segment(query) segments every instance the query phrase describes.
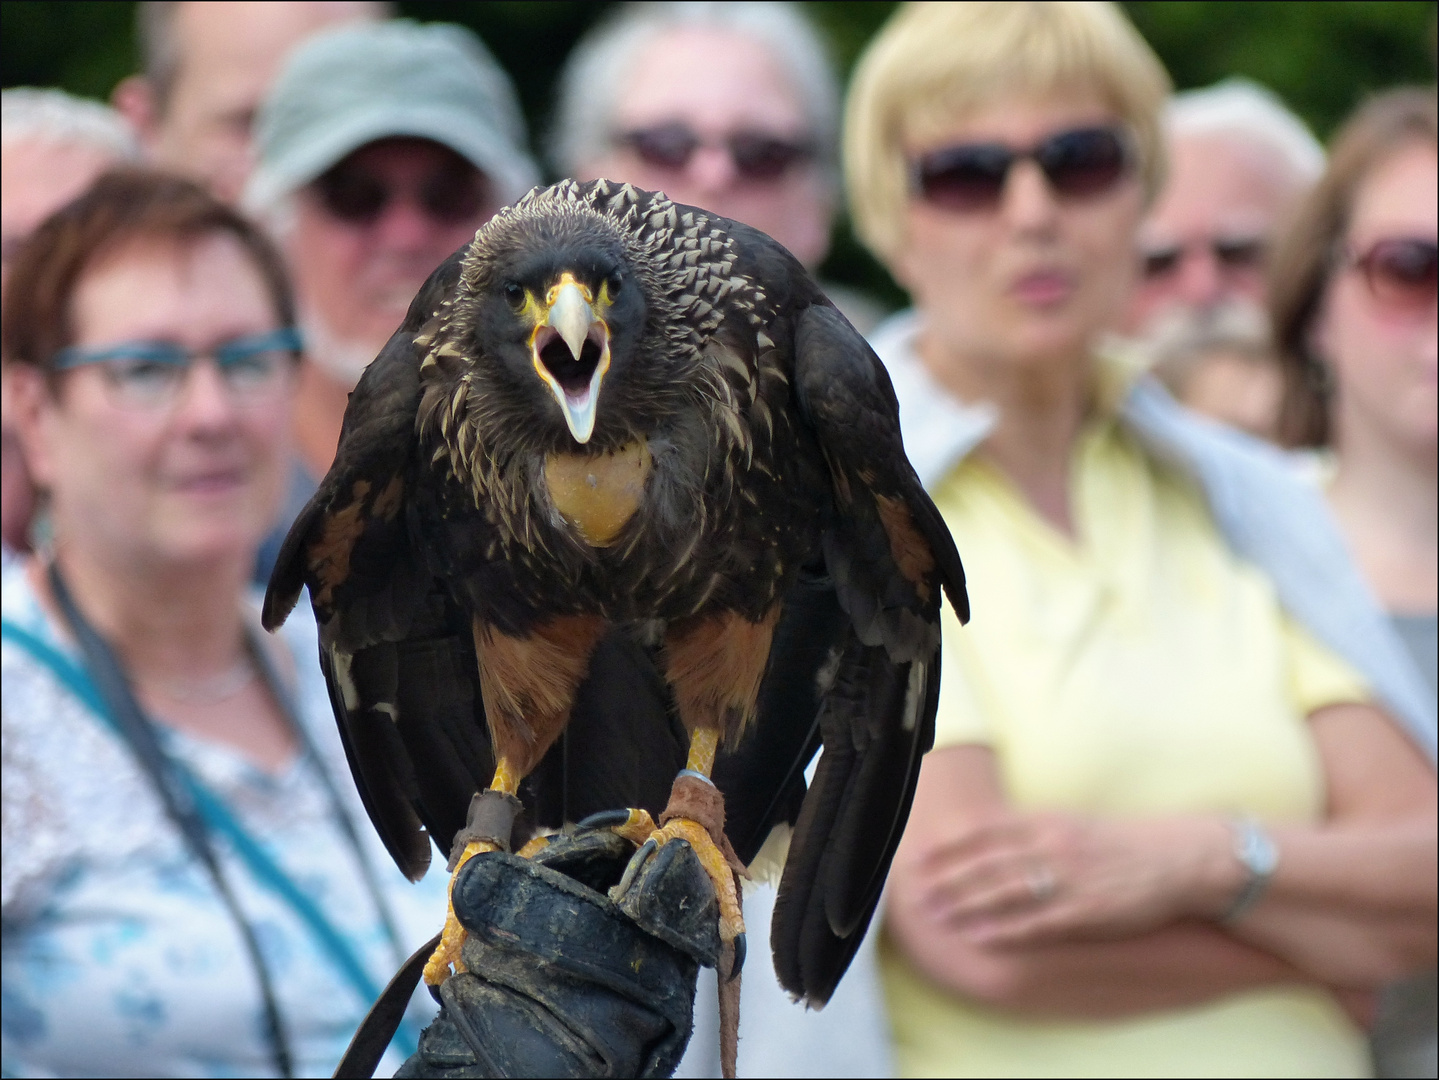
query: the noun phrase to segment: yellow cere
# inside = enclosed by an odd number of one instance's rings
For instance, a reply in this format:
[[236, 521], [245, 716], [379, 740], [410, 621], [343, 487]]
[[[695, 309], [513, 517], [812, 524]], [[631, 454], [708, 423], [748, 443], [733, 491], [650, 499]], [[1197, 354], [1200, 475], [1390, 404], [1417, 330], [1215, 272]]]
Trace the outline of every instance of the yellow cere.
[[572, 284], [577, 287], [586, 303], [593, 304], [595, 300], [590, 289], [585, 285], [577, 280], [571, 272], [566, 271], [561, 277], [548, 291], [546, 297], [546, 307], [552, 307], [557, 300], [560, 290], [567, 284]]
[[[541, 329], [548, 324], [549, 312], [564, 285], [569, 284], [575, 285], [586, 302], [592, 305], [596, 318], [603, 323], [605, 314], [613, 304], [613, 297], [609, 295], [608, 282], [602, 282], [597, 300], [589, 287], [577, 279], [571, 271], [565, 271], [555, 283], [548, 289], [543, 303], [539, 302], [531, 291], [526, 288], [526, 303], [519, 313], [520, 317], [531, 324], [532, 328], [529, 340], [533, 364], [538, 374], [547, 382], [553, 382], [552, 378], [542, 365], [535, 344], [535, 339]], [[602, 365], [608, 368], [608, 356]]]

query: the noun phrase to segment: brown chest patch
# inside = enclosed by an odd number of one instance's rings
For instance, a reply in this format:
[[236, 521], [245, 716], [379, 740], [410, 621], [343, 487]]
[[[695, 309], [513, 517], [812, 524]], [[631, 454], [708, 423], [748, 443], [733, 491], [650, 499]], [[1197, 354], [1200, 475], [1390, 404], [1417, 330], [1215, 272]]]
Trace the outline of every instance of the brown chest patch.
[[610, 546], [640, 506], [652, 460], [646, 441], [638, 441], [610, 453], [592, 454], [554, 454], [545, 459], [545, 476], [550, 498], [560, 513], [592, 547]]

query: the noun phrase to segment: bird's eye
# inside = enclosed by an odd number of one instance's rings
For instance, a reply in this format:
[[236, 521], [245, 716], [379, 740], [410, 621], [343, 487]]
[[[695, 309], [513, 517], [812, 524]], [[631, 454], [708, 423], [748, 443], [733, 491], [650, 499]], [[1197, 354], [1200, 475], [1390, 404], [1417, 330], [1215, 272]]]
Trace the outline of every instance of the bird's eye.
[[506, 299], [511, 305], [517, 309], [523, 307], [526, 297], [524, 288], [518, 282], [507, 282], [503, 288], [504, 294]]
[[618, 270], [614, 270], [605, 280], [605, 288], [608, 294], [611, 299], [615, 298], [619, 293], [623, 284], [623, 280]]

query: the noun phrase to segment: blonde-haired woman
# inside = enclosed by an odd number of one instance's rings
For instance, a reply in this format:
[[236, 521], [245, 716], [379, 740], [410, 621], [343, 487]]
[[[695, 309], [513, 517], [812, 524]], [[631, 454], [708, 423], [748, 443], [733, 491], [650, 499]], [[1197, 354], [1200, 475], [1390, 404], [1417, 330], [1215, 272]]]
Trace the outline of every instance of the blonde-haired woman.
[[1258, 444], [1190, 417], [1101, 343], [1132, 285], [1135, 230], [1164, 173], [1157, 118], [1169, 84], [1155, 56], [1111, 4], [972, 3], [907, 5], [861, 59], [849, 103], [844, 154], [858, 232], [912, 293], [916, 307], [874, 335], [896, 385], [909, 453], [955, 533], [972, 580], [973, 624], [947, 627], [939, 724], [891, 879], [881, 959], [900, 1072], [907, 1075], [1364, 1075], [1370, 1068], [1360, 1026], [1384, 981], [1434, 962], [1436, 906], [1434, 700], [1417, 681], [1359, 580], [1321, 503]]

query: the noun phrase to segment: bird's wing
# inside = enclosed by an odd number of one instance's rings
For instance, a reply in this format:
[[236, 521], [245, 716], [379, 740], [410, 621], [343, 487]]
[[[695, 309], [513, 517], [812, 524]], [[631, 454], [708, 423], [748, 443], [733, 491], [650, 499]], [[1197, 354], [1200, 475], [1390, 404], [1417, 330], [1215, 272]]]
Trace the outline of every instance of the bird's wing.
[[[885, 369], [869, 347], [833, 307], [817, 303], [802, 310], [795, 328], [795, 389], [801, 414], [814, 432], [829, 468], [834, 512], [823, 531], [823, 554], [835, 601], [846, 617], [831, 664], [817, 672], [817, 723], [824, 751], [798, 817], [776, 904], [772, 937], [778, 974], [788, 990], [819, 1006], [829, 997], [862, 940], [878, 899], [912, 802], [921, 757], [932, 745], [939, 680], [939, 611], [941, 587], [962, 619], [968, 616], [963, 570], [951, 536], [904, 455], [895, 396]], [[800, 675], [815, 669], [800, 664]]]
[[462, 250], [433, 273], [412, 304], [405, 322], [366, 370], [350, 400], [334, 464], [286, 537], [262, 609], [266, 628], [282, 624], [307, 585], [320, 631], [320, 658], [351, 769], [370, 818], [397, 864], [412, 879], [423, 875], [431, 857], [428, 831], [447, 852], [452, 834], [462, 826], [470, 795], [487, 784], [493, 771], [468, 618], [439, 586], [413, 543], [412, 460], [416, 452], [415, 422], [421, 395], [416, 335], [458, 279]]

